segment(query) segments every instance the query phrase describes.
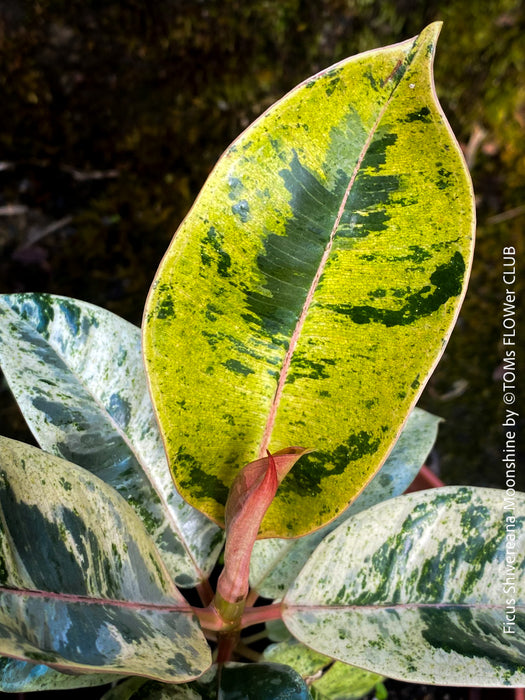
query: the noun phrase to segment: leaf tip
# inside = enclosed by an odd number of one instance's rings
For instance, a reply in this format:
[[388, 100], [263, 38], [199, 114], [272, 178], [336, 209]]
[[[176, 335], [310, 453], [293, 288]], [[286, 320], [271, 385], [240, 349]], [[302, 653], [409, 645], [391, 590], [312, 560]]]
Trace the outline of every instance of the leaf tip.
[[424, 28], [417, 38], [417, 42], [422, 48], [426, 48], [427, 53], [429, 56], [433, 56], [438, 39], [443, 25], [443, 21], [435, 21]]

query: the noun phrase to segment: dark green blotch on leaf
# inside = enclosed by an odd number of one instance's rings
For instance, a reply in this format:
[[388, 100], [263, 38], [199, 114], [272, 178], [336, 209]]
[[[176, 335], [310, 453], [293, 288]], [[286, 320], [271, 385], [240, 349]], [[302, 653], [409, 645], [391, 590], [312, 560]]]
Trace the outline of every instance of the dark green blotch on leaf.
[[231, 266], [231, 257], [222, 247], [223, 236], [212, 225], [208, 230], [206, 237], [202, 239], [201, 258], [202, 264], [208, 267], [215, 261], [217, 265], [217, 272], [222, 277], [230, 277], [229, 269]]
[[[432, 648], [443, 650], [448, 653], [455, 652], [465, 657], [485, 659], [497, 669], [505, 668], [512, 672], [524, 673], [523, 649], [519, 652], [509, 647], [503, 628], [501, 615], [496, 616], [489, 612], [474, 612], [467, 608], [451, 607], [433, 608], [421, 608], [420, 617], [426, 626], [422, 633], [424, 638]], [[525, 616], [516, 610], [516, 631], [525, 631]]]
[[126, 427], [129, 423], [131, 415], [131, 407], [129, 402], [118, 394], [115, 393], [111, 395], [108, 408], [109, 413], [120, 426]]
[[229, 490], [227, 486], [217, 477], [207, 472], [198, 461], [191, 455], [181, 450], [177, 455], [176, 466], [181, 472], [181, 488], [191, 490], [192, 494], [197, 498], [212, 498], [225, 505], [228, 496]]
[[216, 700], [217, 696], [225, 700], [309, 700], [311, 697], [305, 682], [297, 672], [285, 664], [269, 663], [252, 663], [248, 664], [229, 664], [223, 667], [209, 683], [195, 682], [192, 686], [200, 693], [202, 700]]
[[358, 306], [343, 305], [331, 307], [335, 312], [349, 316], [353, 322], [358, 324], [373, 323], [381, 323], [388, 327], [412, 324], [420, 318], [430, 315], [436, 311], [452, 297], [458, 296], [462, 290], [462, 283], [465, 270], [464, 260], [460, 253], [456, 252], [449, 262], [438, 266], [429, 279], [435, 291], [431, 291], [432, 287], [428, 285], [422, 287], [419, 291], [407, 296], [404, 305], [398, 309], [386, 309], [368, 305]]
[[229, 359], [223, 364], [227, 369], [237, 374], [242, 374], [240, 375], [246, 376], [250, 374], [254, 374], [254, 370], [235, 359]]
[[170, 296], [165, 295], [157, 308], [156, 315], [157, 319], [162, 320], [174, 317], [174, 305], [172, 300]]
[[250, 208], [247, 200], [243, 199], [238, 202], [232, 206], [232, 212], [240, 219], [242, 223], [247, 223], [250, 219]]
[[321, 493], [323, 480], [330, 476], [342, 474], [350, 462], [354, 462], [369, 454], [375, 454], [381, 441], [365, 431], [360, 432], [350, 435], [346, 442], [340, 444], [332, 451], [319, 451], [303, 456], [280, 486], [280, 493], [292, 492], [300, 494], [307, 493], [313, 495]]
[[77, 336], [81, 330], [85, 330], [86, 326], [80, 322], [81, 314], [80, 308], [75, 304], [67, 300], [62, 300], [58, 303], [69, 328], [73, 336]]
[[430, 117], [430, 110], [426, 107], [424, 107], [419, 110], [408, 114], [405, 120], [406, 122], [410, 122], [419, 121], [427, 123], [432, 121]]

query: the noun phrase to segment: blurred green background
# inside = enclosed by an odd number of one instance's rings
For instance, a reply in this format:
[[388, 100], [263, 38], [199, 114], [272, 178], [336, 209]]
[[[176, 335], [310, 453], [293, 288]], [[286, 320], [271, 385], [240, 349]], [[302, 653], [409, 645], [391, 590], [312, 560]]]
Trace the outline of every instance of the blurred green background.
[[[222, 151], [259, 114], [298, 82], [350, 54], [410, 38], [435, 19], [444, 20], [436, 61], [437, 92], [471, 168], [477, 198], [478, 244], [469, 293], [450, 343], [419, 404], [445, 419], [431, 463], [446, 482], [504, 486], [501, 383], [502, 246], [515, 246], [520, 267], [516, 289], [523, 301], [523, 230], [525, 223], [525, 28], [523, 3], [506, 0], [479, 0], [475, 3], [413, 0], [267, 0], [236, 2], [225, 0], [120, 0], [9, 0], [0, 4], [0, 89], [2, 109], [0, 124], [0, 282], [2, 292], [43, 291], [81, 298], [107, 308], [138, 324], [154, 272], [171, 238]], [[21, 439], [29, 439], [4, 382], [0, 396], [0, 432]], [[521, 354], [521, 378], [525, 377], [524, 350]]]

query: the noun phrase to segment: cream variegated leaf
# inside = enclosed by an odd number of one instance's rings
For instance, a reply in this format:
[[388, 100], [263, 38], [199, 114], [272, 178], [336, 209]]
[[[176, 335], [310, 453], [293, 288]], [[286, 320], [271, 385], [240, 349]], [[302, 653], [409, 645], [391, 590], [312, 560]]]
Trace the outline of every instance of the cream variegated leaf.
[[177, 493], [170, 475], [159, 431], [154, 416], [142, 363], [140, 330], [112, 313], [87, 303], [62, 297], [38, 294], [15, 294], [0, 296], [0, 364], [28, 424], [42, 448], [88, 469], [118, 490], [140, 516], [157, 544], [176, 583], [182, 586], [195, 585], [209, 573], [218, 555], [222, 540], [221, 533], [214, 524], [186, 503]]
[[58, 670], [88, 673], [113, 673], [119, 675], [144, 675], [166, 681], [183, 681], [199, 676], [211, 663], [209, 647], [187, 603], [175, 586], [154, 544], [137, 515], [115, 490], [84, 469], [33, 447], [5, 438], [0, 440], [0, 655], [46, 664]]
[[414, 682], [443, 685], [522, 686], [525, 682], [525, 494], [518, 494], [509, 500], [505, 491], [468, 487], [446, 487], [407, 495], [379, 504], [349, 519], [324, 539], [309, 560], [284, 598], [283, 619], [293, 636], [311, 648], [336, 659], [385, 676]]

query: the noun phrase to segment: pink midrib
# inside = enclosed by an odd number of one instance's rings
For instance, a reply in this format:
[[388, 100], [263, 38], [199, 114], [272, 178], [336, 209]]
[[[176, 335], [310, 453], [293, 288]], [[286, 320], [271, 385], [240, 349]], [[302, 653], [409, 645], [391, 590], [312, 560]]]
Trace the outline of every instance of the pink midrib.
[[[396, 85], [387, 99], [377, 118], [361, 151], [344, 194], [326, 246], [318, 268], [310, 287], [289, 344], [284, 360], [278, 383], [268, 416], [259, 451], [259, 458], [265, 456], [268, 449], [276, 418], [277, 413], [283, 393], [292, 359], [316, 290], [331, 252], [336, 234], [349, 197], [362, 164], [379, 125], [392, 99]], [[386, 82], [393, 78], [399, 65], [389, 77]]]
[[142, 601], [134, 601], [104, 598], [74, 594], [60, 593], [31, 589], [16, 589], [5, 586], [0, 586], [0, 592], [22, 597], [37, 598], [48, 600], [54, 600], [65, 603], [72, 604], [103, 605], [138, 610], [150, 610], [164, 612], [176, 612], [193, 613], [191, 606], [184, 601], [179, 602], [175, 600], [171, 603], [154, 603]]

